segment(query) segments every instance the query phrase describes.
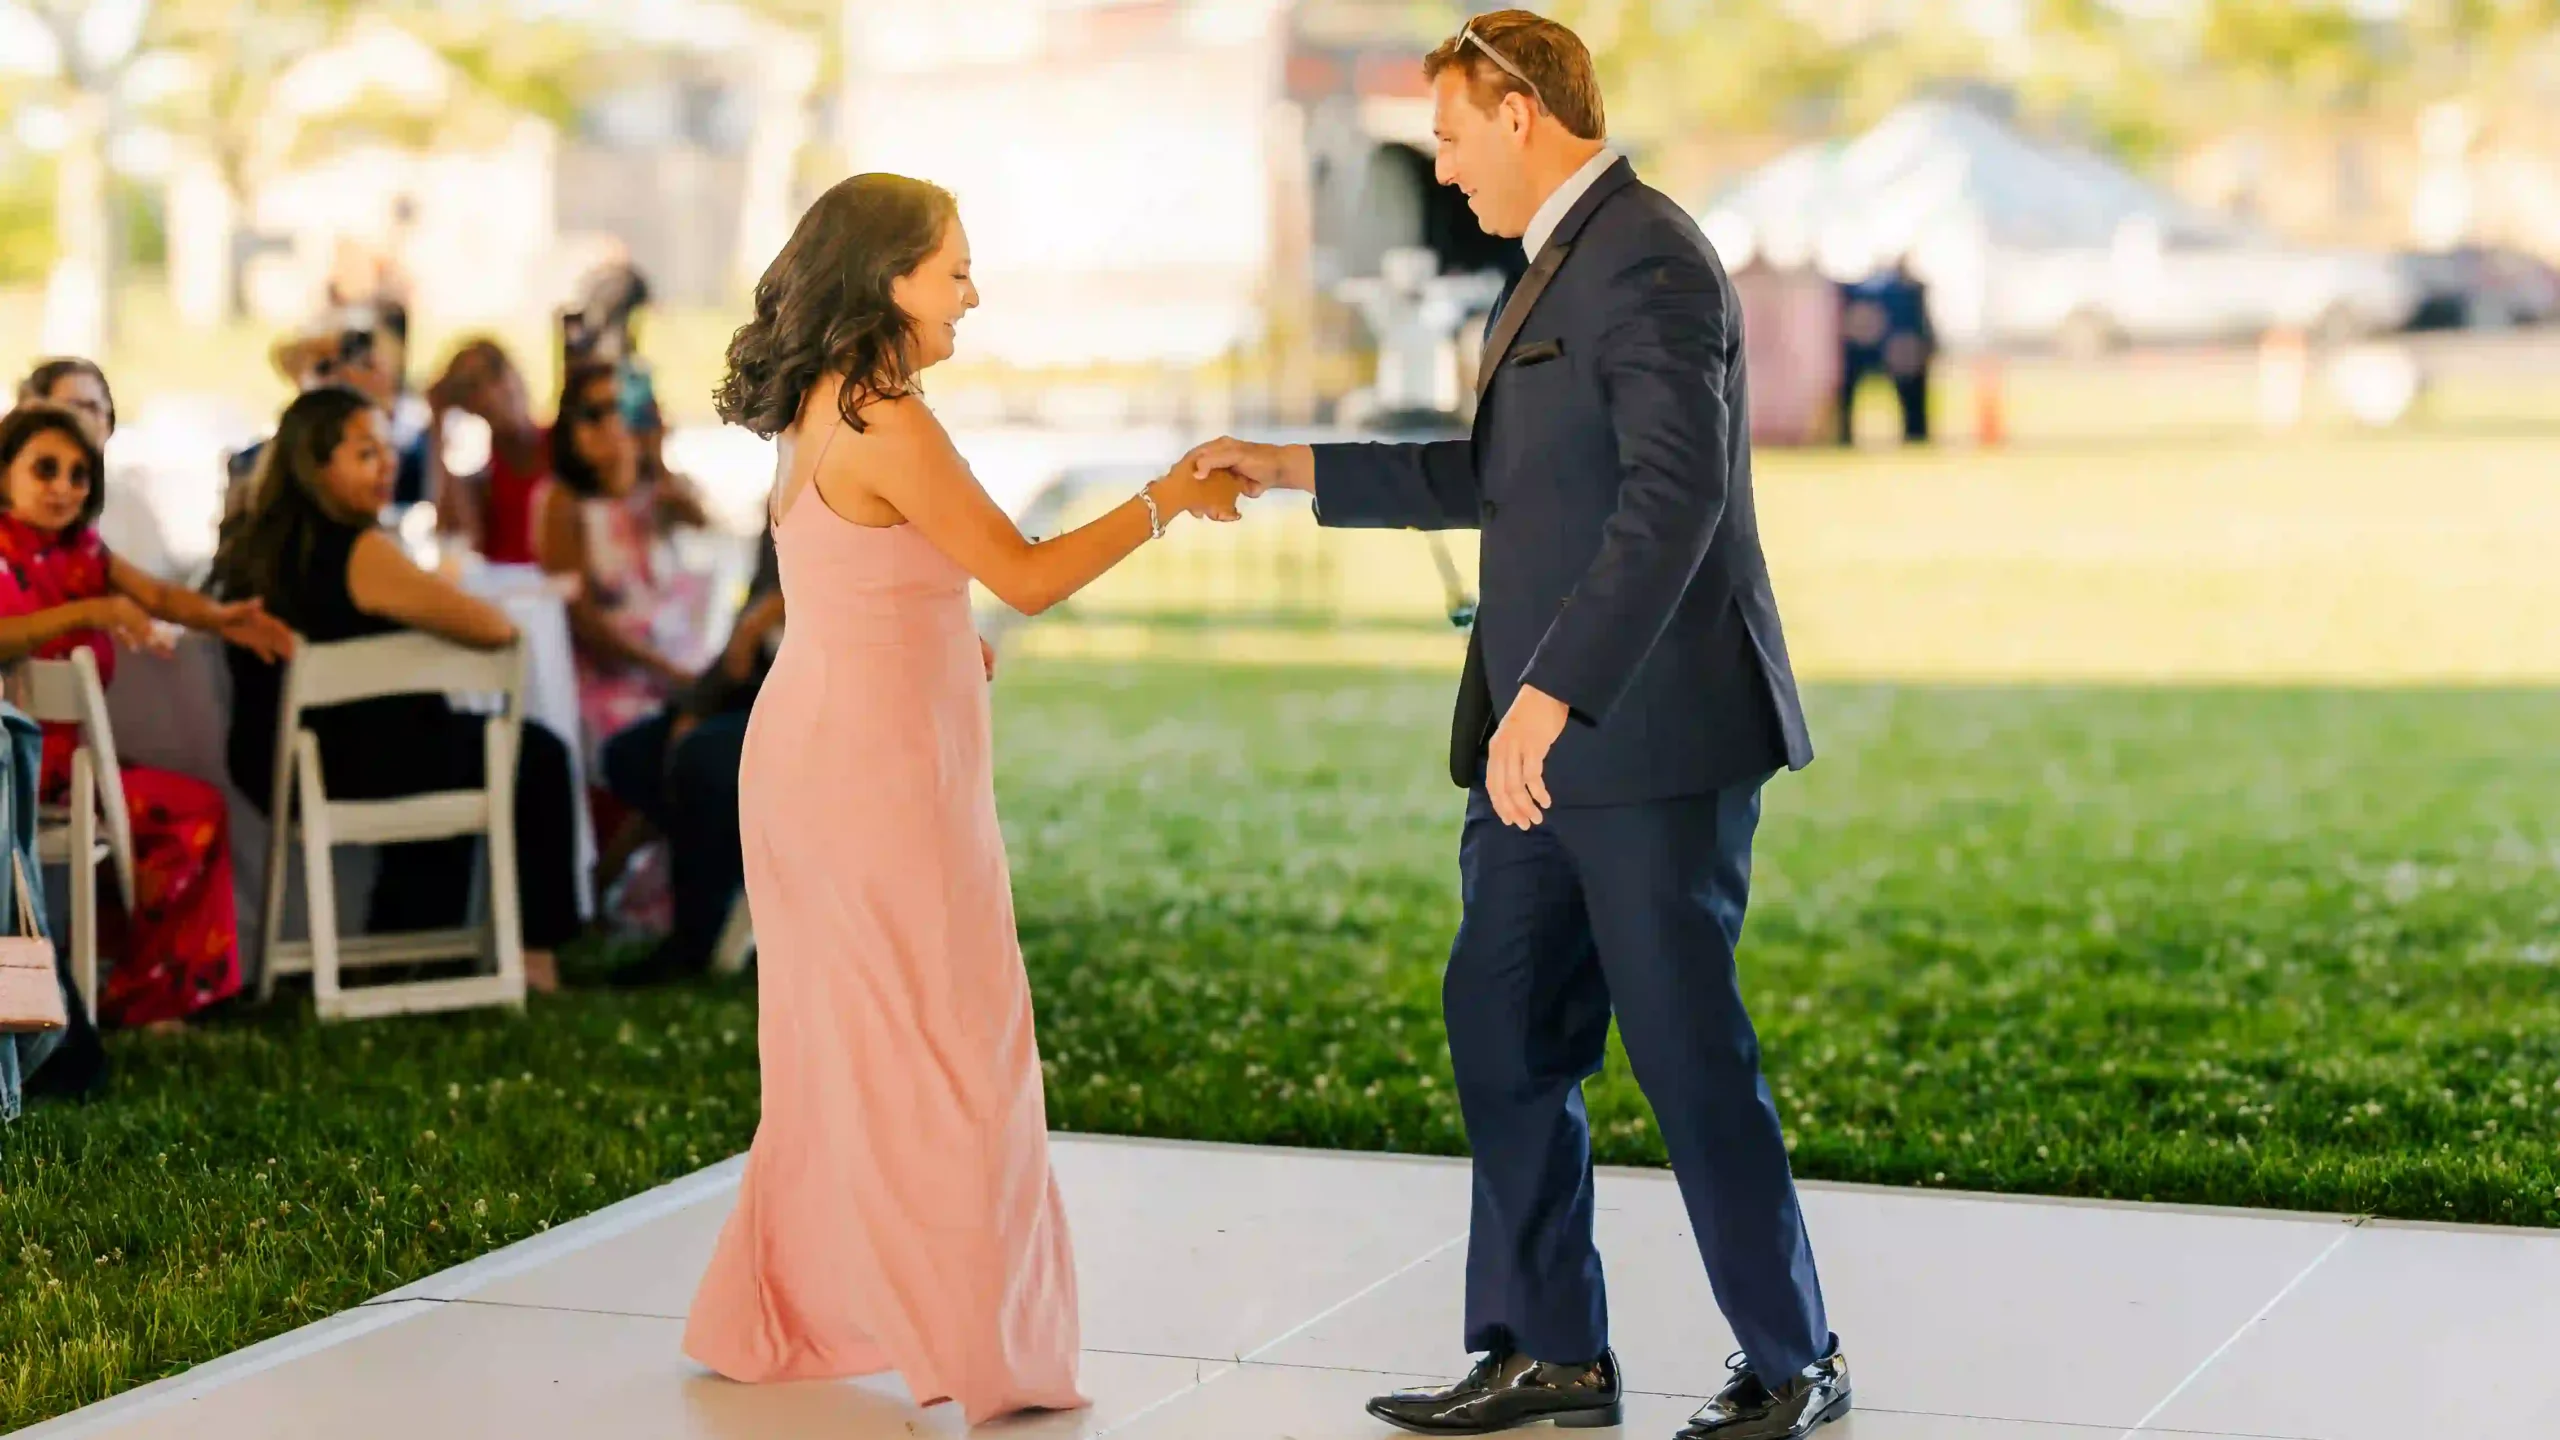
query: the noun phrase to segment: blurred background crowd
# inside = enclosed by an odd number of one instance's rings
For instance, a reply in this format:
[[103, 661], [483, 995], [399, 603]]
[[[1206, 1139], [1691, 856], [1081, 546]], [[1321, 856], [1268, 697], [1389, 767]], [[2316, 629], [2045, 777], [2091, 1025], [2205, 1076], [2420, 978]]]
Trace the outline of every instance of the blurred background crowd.
[[[1465, 424], [1484, 312], [1522, 258], [1434, 181], [1422, 56], [1467, 10], [1431, 0], [0, 0], [0, 356], [30, 405], [68, 407], [87, 439], [30, 422], [11, 464], [94, 469], [94, 550], [187, 593], [214, 581], [226, 524], [254, 518], [298, 396], [352, 389], [380, 419], [387, 490], [376, 513], [412, 565], [465, 596], [558, 606], [553, 769], [541, 832], [578, 858], [541, 951], [594, 924], [677, 936], [636, 978], [705, 966], [735, 894], [735, 732], [781, 622], [762, 522], [770, 449], [711, 421], [708, 396], [747, 290], [810, 196], [850, 170], [929, 176], [961, 196], [987, 301], [932, 395], [992, 491], [1034, 530], [1213, 431], [1419, 431]], [[1760, 444], [1815, 452], [1770, 469], [1772, 554], [1815, 676], [2495, 679], [2551, 669], [2539, 578], [2449, 534], [2442, 552], [2381, 558], [2395, 490], [2369, 449], [2533, 434], [2560, 395], [2560, 3], [2536, 0], [1552, 0], [1600, 58], [1614, 142], [1700, 219], [1743, 294]], [[1152, 554], [1026, 640], [1057, 655], [1147, 649], [1447, 663], [1473, 560], [1415, 536], [1326, 536], [1279, 504], [1253, 523]], [[1916, 445], [2011, 459], [1909, 510], [1877, 496], [1857, 456]], [[2149, 491], [2154, 446], [2219, 444], [2255, 488]], [[223, 967], [111, 1016], [176, 1019], [246, 983]], [[198, 687], [118, 702], [219, 734], [231, 697]], [[2355, 533], [2311, 560], [2253, 523], [2312, 510]], [[137, 592], [105, 560], [83, 590], [26, 586], [28, 613]], [[247, 811], [264, 763], [179, 764]], [[239, 646], [244, 620], [165, 598], [143, 609]], [[2455, 517], [2527, 550], [2545, 511]], [[306, 480], [326, 509], [367, 493], [321, 458]], [[26, 543], [69, 553], [87, 521]], [[68, 620], [16, 653], [63, 649]], [[2481, 476], [2529, 463], [2502, 449]]]

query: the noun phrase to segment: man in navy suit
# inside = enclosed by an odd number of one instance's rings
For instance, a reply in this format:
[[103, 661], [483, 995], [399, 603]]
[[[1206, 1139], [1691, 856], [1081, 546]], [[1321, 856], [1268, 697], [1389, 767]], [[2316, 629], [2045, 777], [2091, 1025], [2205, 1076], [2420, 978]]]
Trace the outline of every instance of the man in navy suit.
[[1464, 912], [1443, 996], [1455, 1075], [1475, 1163], [1464, 1344], [1483, 1358], [1455, 1385], [1378, 1397], [1372, 1415], [1423, 1434], [1482, 1434], [1545, 1421], [1588, 1427], [1620, 1423], [1621, 1381], [1609, 1342], [1582, 1082], [1601, 1069], [1612, 1013], [1660, 1126], [1714, 1292], [1742, 1351], [1723, 1390], [1679, 1433], [1686, 1440], [1800, 1437], [1849, 1411], [1849, 1376], [1827, 1316], [1779, 1122], [1735, 972], [1761, 788], [1774, 772], [1812, 759], [1753, 513], [1741, 310], [1722, 265], [1689, 216], [1608, 151], [1592, 59], [1569, 29], [1523, 11], [1480, 16], [1430, 56], [1441, 181], [1461, 188], [1487, 232], [1521, 237], [1531, 262], [1489, 326], [1471, 439], [1419, 445], [1269, 446], [1222, 438], [1194, 452], [1201, 467], [1232, 466], [1255, 486], [1311, 490], [1325, 525], [1481, 530], [1482, 594], [1451, 735], [1451, 777], [1470, 792], [1461, 851]]

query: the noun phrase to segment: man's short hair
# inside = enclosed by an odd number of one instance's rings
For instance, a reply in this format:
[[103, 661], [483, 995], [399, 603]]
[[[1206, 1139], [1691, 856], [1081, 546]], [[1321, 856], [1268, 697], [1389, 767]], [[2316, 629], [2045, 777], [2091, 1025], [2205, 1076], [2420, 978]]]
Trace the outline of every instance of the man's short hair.
[[1425, 78], [1436, 79], [1442, 72], [1459, 68], [1468, 78], [1470, 95], [1481, 108], [1492, 110], [1505, 94], [1520, 93], [1548, 110], [1570, 133], [1585, 140], [1601, 140], [1606, 136], [1605, 110], [1593, 60], [1582, 40], [1567, 26], [1527, 11], [1512, 9], [1477, 16], [1458, 34], [1436, 48], [1424, 61]]

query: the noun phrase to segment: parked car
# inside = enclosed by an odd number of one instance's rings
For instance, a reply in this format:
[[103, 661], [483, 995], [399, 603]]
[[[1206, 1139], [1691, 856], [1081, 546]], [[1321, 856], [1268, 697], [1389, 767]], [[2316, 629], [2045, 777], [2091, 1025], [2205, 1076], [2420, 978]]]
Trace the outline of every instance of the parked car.
[[2534, 255], [2503, 247], [2467, 246], [2439, 252], [2408, 252], [2399, 257], [2400, 265], [2421, 297], [2412, 325], [2415, 329], [2498, 328], [2542, 324], [2560, 317], [2560, 272]]
[[2399, 330], [2418, 312], [2419, 287], [2393, 258], [2378, 254], [2296, 248], [2244, 227], [2201, 221], [2166, 223], [2144, 215], [2119, 226], [2113, 245], [2023, 252], [2004, 257], [2005, 273], [1995, 291], [1994, 329], [2007, 339], [2052, 343], [2070, 354], [2090, 355], [2129, 345], [2249, 340], [2281, 326], [2335, 342]]

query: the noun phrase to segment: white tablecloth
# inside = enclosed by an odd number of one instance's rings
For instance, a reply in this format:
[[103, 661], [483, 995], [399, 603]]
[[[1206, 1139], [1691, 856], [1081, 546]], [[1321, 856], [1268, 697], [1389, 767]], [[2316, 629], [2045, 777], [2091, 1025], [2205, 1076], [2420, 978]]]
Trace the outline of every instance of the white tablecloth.
[[[120, 762], [188, 774], [223, 788], [230, 802], [235, 878], [244, 968], [254, 973], [260, 952], [267, 823], [260, 809], [232, 784], [227, 765], [231, 688], [220, 640], [188, 633], [169, 656], [128, 651], [121, 654], [108, 705]], [[506, 609], [524, 635], [527, 648], [527, 718], [557, 734], [569, 751], [577, 851], [575, 868], [581, 917], [593, 914], [591, 883], [597, 849], [580, 754], [576, 680], [565, 605], [559, 597], [507, 570], [493, 570], [464, 577], [466, 586]], [[350, 852], [338, 867], [340, 915], [360, 918], [371, 886], [371, 855]], [[288, 905], [287, 933], [300, 930], [298, 894]]]
[[592, 917], [596, 905], [591, 890], [598, 850], [592, 812], [585, 799], [588, 780], [584, 768], [577, 676], [565, 601], [553, 590], [539, 567], [524, 565], [466, 567], [461, 580], [466, 588], [506, 610], [522, 635], [527, 653], [525, 705], [527, 717], [560, 738], [568, 750], [575, 810], [576, 880], [580, 917]]

